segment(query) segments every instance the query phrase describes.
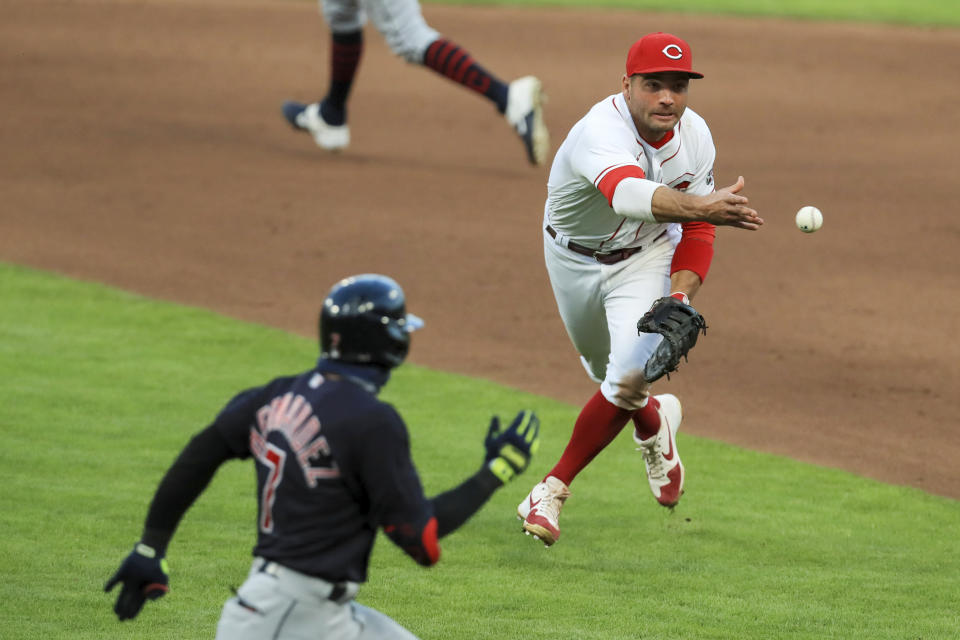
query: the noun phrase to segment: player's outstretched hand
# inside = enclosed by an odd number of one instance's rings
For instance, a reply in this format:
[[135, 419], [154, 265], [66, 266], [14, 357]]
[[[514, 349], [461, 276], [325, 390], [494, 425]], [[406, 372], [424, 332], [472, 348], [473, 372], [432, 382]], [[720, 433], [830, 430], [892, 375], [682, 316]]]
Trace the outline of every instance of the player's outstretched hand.
[[749, 230], [756, 230], [763, 224], [763, 220], [756, 211], [748, 206], [748, 199], [740, 194], [744, 186], [744, 178], [740, 176], [737, 182], [727, 187], [722, 188], [707, 196], [703, 196], [705, 213], [703, 219], [715, 225], [729, 226]]
[[532, 411], [526, 410], [518, 413], [508, 427], [501, 429], [499, 417], [493, 416], [485, 440], [486, 453], [485, 462], [488, 468], [505, 484], [524, 471], [529, 464], [531, 458], [539, 448], [539, 437], [540, 421]]
[[151, 547], [139, 542], [133, 550], [124, 560], [117, 571], [104, 587], [105, 592], [110, 592], [116, 584], [122, 583], [122, 587], [113, 610], [121, 621], [135, 618], [142, 608], [147, 598], [154, 600], [166, 594], [170, 590], [166, 560]]

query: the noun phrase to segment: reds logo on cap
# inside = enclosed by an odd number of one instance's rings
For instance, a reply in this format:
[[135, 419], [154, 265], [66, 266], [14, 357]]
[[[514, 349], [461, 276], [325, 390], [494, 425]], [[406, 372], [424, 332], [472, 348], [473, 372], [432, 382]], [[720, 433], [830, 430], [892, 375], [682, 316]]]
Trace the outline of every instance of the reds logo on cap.
[[688, 43], [675, 35], [661, 32], [646, 35], [632, 45], [629, 51], [626, 62], [626, 72], [628, 76], [639, 74], [649, 74], [663, 72], [678, 72], [685, 73], [692, 78], [702, 78], [703, 74], [692, 70], [692, 53]]

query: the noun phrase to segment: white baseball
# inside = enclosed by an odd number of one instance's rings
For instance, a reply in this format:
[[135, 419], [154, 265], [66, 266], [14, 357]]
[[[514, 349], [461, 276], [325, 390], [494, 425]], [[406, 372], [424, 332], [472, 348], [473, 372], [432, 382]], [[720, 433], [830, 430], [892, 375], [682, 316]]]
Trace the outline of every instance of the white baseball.
[[812, 233], [820, 229], [823, 223], [823, 216], [820, 210], [816, 207], [808, 205], [803, 207], [797, 212], [795, 220], [797, 228], [806, 233]]

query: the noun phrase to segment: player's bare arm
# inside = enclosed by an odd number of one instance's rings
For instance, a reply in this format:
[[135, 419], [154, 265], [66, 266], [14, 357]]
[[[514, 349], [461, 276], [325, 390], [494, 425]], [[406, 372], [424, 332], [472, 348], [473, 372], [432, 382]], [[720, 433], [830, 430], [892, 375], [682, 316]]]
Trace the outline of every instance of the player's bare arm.
[[678, 222], [703, 221], [720, 226], [728, 226], [749, 230], [756, 230], [763, 224], [763, 220], [756, 211], [748, 206], [748, 198], [739, 194], [744, 186], [744, 180], [741, 175], [736, 183], [704, 196], [695, 196], [666, 187], [659, 188], [654, 191], [651, 203], [652, 212], [657, 222]]
[[689, 300], [692, 300], [702, 284], [700, 277], [696, 272], [686, 269], [682, 269], [671, 274], [671, 294], [679, 292], [685, 294]]

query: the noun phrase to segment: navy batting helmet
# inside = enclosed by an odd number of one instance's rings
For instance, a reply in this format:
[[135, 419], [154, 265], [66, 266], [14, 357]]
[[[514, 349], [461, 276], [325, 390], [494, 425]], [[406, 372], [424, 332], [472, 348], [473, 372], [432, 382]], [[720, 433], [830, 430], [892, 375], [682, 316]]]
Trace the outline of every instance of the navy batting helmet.
[[400, 365], [408, 354], [411, 332], [423, 326], [423, 321], [416, 316], [406, 313], [404, 293], [398, 283], [386, 276], [375, 274], [363, 274], [346, 278], [335, 284], [324, 301], [319, 320], [321, 357], [349, 363], [372, 364], [390, 368]]

